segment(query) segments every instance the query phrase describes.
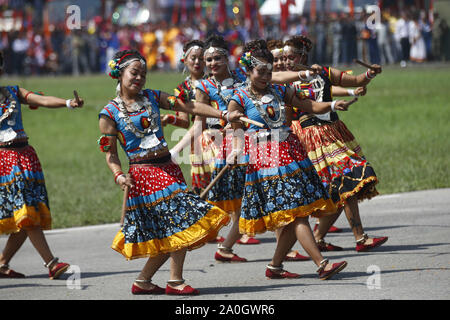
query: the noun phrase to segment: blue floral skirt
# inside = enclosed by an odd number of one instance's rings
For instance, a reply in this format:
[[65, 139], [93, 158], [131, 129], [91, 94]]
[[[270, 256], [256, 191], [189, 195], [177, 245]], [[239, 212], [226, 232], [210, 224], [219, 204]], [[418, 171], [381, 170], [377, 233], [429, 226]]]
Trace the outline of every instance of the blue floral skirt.
[[8, 234], [17, 232], [26, 227], [34, 227], [39, 226], [44, 230], [51, 229], [51, 215], [49, 210], [48, 197], [43, 174], [40, 162], [34, 149], [30, 145], [19, 150], [17, 149], [11, 150], [4, 148], [0, 148], [0, 234]]
[[[229, 213], [240, 211], [245, 178], [246, 167], [247, 165], [244, 161], [243, 164], [233, 165], [228, 168], [222, 176], [212, 187], [208, 193], [207, 198], [210, 203]], [[214, 180], [217, 176], [227, 164], [226, 160], [227, 156], [232, 150], [232, 135], [226, 135], [220, 150], [217, 154], [212, 173], [211, 180]]]
[[268, 231], [273, 231], [292, 222], [297, 218], [311, 215], [318, 216], [334, 213], [337, 209], [333, 202], [330, 198], [298, 138], [292, 132], [284, 142], [270, 141], [256, 143], [251, 139], [246, 139], [246, 154], [249, 160], [246, 170], [241, 209], [241, 215], [239, 221], [239, 228], [241, 233], [251, 235]]
[[123, 227], [116, 235], [113, 241], [112, 248], [120, 253], [128, 260], [146, 257], [153, 257], [163, 253], [168, 253], [184, 248], [191, 250], [199, 247], [209, 241], [215, 239], [220, 229], [228, 223], [230, 219], [229, 215], [220, 209], [200, 199], [198, 195], [188, 191], [180, 167], [176, 164], [170, 162], [157, 165], [131, 165], [129, 173], [135, 181], [134, 187], [130, 189], [126, 205], [126, 210]]

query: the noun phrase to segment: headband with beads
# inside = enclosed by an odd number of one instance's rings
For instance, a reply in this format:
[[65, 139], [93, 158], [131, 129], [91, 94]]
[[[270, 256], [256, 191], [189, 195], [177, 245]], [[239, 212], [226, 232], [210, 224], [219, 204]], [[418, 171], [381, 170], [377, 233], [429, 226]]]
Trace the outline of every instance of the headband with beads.
[[120, 75], [120, 71], [135, 61], [140, 61], [142, 65], [146, 65], [145, 61], [141, 58], [137, 57], [126, 61], [127, 62], [122, 63], [123, 59], [128, 56], [133, 55], [135, 55], [132, 53], [128, 53], [121, 57], [120, 59], [116, 59], [110, 60], [108, 64], [111, 69], [109, 76], [114, 79], [118, 79]]
[[184, 52], [182, 58], [179, 60], [183, 63], [184, 63], [186, 58], [190, 53], [191, 51], [199, 49], [203, 49], [203, 48], [197, 45], [195, 45], [186, 50], [186, 52]]
[[226, 56], [228, 56], [228, 50], [224, 49], [225, 48], [214, 47], [210, 46], [207, 50], [204, 51], [204, 55], [208, 54], [212, 54], [217, 51], [219, 52], [219, 54]]
[[308, 49], [304, 47], [300, 49], [287, 45], [285, 45], [283, 49], [284, 52], [289, 50], [290, 48], [295, 54], [304, 55], [308, 53]]
[[272, 50], [271, 51], [272, 54], [283, 53], [284, 49], [283, 51], [283, 48], [276, 48]]

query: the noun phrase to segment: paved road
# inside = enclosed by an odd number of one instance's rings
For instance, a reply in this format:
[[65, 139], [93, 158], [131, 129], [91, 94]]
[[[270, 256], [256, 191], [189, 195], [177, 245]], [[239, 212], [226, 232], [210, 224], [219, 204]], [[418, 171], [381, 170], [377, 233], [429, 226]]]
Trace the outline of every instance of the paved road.
[[[184, 276], [190, 284], [201, 291], [201, 295], [196, 297], [148, 296], [133, 296], [130, 292], [131, 283], [145, 263], [144, 259], [127, 261], [109, 247], [118, 228], [117, 224], [94, 226], [82, 228], [59, 229], [46, 232], [48, 241], [55, 255], [75, 266], [74, 273], [65, 274], [60, 280], [49, 280], [40, 258], [28, 240], [10, 264], [12, 268], [27, 275], [26, 279], [0, 279], [0, 300], [48, 300], [52, 299], [79, 300], [178, 300], [187, 302], [191, 300], [307, 300], [326, 299], [349, 300], [358, 299], [367, 300], [393, 299], [448, 300], [450, 296], [450, 189], [433, 190], [381, 196], [362, 203], [360, 208], [366, 232], [373, 236], [389, 236], [389, 242], [369, 253], [357, 253], [354, 249], [354, 239], [350, 232], [346, 219], [342, 216], [335, 225], [344, 229], [344, 233], [328, 235], [327, 241], [345, 247], [344, 251], [324, 254], [332, 260], [347, 260], [349, 266], [330, 281], [319, 281], [315, 272], [316, 268], [312, 262], [285, 262], [285, 269], [302, 274], [302, 278], [293, 280], [267, 280], [264, 275], [265, 267], [274, 251], [276, 241], [272, 232], [257, 236], [263, 243], [255, 246], [235, 245], [235, 252], [249, 260], [246, 264], [232, 264], [216, 263], [213, 257], [216, 245], [210, 244], [187, 254]], [[153, 281], [163, 287], [169, 276], [169, 267], [166, 263], [154, 277]], [[7, 238], [3, 235], [0, 239], [0, 248], [4, 247]], [[295, 249], [305, 253], [297, 243]], [[75, 277], [78, 273], [81, 277], [77, 283]], [[224, 228], [220, 234], [227, 233]]]

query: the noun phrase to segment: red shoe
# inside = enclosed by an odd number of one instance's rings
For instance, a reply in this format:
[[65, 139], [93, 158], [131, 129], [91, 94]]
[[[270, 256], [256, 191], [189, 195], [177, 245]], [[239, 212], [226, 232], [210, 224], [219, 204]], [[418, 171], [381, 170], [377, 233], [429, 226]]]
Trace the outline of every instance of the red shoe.
[[243, 242], [239, 239], [236, 243], [245, 245], [249, 245], [260, 244], [260, 241], [252, 237], [249, 237], [247, 241], [245, 242]]
[[164, 294], [166, 290], [156, 285], [151, 289], [144, 289], [139, 287], [133, 283], [131, 290], [132, 294], [136, 295], [153, 294]]
[[15, 271], [11, 269], [10, 270], [8, 265], [3, 265], [0, 267], [8, 269], [6, 272], [7, 273], [0, 273], [0, 278], [25, 278], [25, 275], [21, 273], [15, 272]]
[[338, 233], [342, 232], [342, 229], [338, 228], [334, 226], [331, 226], [328, 231], [328, 233]]
[[215, 237], [217, 238], [208, 242], [209, 243], [221, 243], [226, 240], [224, 239], [226, 238], [219, 236], [217, 237]]
[[[338, 233], [342, 232], [342, 229], [335, 227], [336, 226], [332, 226], [328, 229], [327, 233]], [[315, 224], [313, 231], [315, 232], [317, 229], [319, 224], [317, 224], [319, 223]]]
[[366, 238], [364, 238], [364, 242], [357, 242], [356, 249], [357, 252], [361, 252], [368, 251], [376, 247], [380, 246], [385, 243], [388, 239], [388, 237], [381, 237], [377, 238], [373, 238], [373, 243], [371, 244], [364, 244]]
[[[285, 270], [284, 271], [282, 266], [278, 267], [275, 267], [268, 265], [266, 269], [266, 270], [265, 274], [268, 279], [288, 279], [299, 278], [302, 276], [300, 275], [295, 273], [291, 273]], [[273, 272], [275, 271], [280, 271], [278, 272]]]
[[197, 295], [200, 293], [199, 290], [195, 289], [188, 285], [186, 285], [182, 290], [173, 288], [168, 285], [167, 284], [165, 291], [166, 294], [169, 295]]
[[332, 267], [330, 270], [326, 271], [324, 269], [327, 264], [328, 264], [328, 259], [324, 265], [323, 265], [317, 270], [318, 274], [320, 280], [326, 280], [330, 278], [341, 271], [347, 266], [347, 262], [345, 261], [344, 261], [337, 263], [333, 263]]
[[284, 261], [306, 261], [310, 260], [310, 257], [304, 256], [300, 254], [296, 251], [296, 255], [293, 257], [286, 255], [286, 258], [285, 256]]
[[57, 279], [64, 273], [67, 271], [70, 266], [69, 264], [65, 263], [58, 263], [57, 265], [50, 270], [49, 271], [49, 276], [50, 280]]
[[233, 255], [231, 258], [222, 256], [218, 251], [215, 254], [215, 260], [222, 262], [247, 262], [247, 259], [239, 257], [238, 255], [234, 254]]
[[321, 252], [336, 251], [342, 251], [343, 249], [344, 248], [334, 245], [330, 244], [332, 243], [327, 243], [322, 239], [318, 241], [317, 244], [318, 247]]

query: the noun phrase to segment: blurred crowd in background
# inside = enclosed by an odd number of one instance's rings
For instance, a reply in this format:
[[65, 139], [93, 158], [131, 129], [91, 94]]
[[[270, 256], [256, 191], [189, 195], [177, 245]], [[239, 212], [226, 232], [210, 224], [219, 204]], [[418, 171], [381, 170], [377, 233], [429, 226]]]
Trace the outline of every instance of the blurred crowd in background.
[[438, 62], [450, 60], [450, 35], [448, 23], [436, 13], [431, 16], [413, 5], [405, 7], [400, 11], [387, 8], [381, 12], [381, 21], [371, 27], [367, 22], [370, 15], [364, 11], [352, 14], [348, 13], [335, 13], [325, 16], [318, 12], [317, 16], [290, 16], [284, 28], [280, 26], [280, 21], [275, 18], [266, 16], [259, 23], [259, 27], [251, 29], [246, 21], [226, 21], [222, 24], [217, 24], [215, 20], [204, 18], [200, 21], [179, 21], [175, 24], [167, 20], [137, 25], [119, 25], [110, 21], [92, 22], [74, 30], [68, 30], [62, 25], [53, 26], [45, 37], [43, 28], [34, 27], [11, 32], [1, 32], [0, 37], [0, 48], [4, 53], [6, 58], [5, 73], [17, 75], [65, 74], [75, 75], [107, 72], [107, 63], [116, 51], [135, 48], [141, 51], [146, 58], [149, 70], [182, 70], [180, 60], [184, 43], [192, 39], [205, 39], [211, 32], [223, 35], [230, 43], [231, 64], [235, 64], [239, 59], [243, 42], [257, 38], [284, 40], [293, 35], [304, 35], [309, 37], [315, 45], [310, 55], [310, 62], [325, 65], [351, 65], [354, 58], [383, 65], [398, 64], [404, 67], [410, 64], [431, 61]]

